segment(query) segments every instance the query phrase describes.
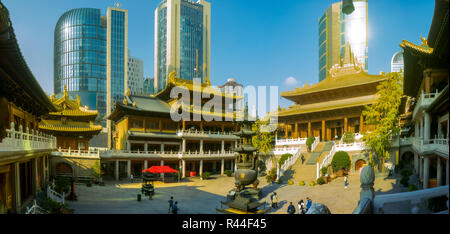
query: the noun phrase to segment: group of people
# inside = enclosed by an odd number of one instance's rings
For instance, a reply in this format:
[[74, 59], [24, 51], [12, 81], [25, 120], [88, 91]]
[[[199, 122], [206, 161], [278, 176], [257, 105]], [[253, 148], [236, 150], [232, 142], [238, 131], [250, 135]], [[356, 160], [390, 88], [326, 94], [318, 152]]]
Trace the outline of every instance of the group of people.
[[169, 202], [168, 200], [169, 206], [169, 215], [172, 211], [172, 214], [177, 214], [178, 210], [178, 202], [173, 200], [175, 199], [171, 196]]
[[[312, 205], [312, 201], [308, 196], [306, 199], [306, 206], [303, 200], [300, 200], [297, 205], [298, 207], [298, 214], [306, 214], [306, 213]], [[295, 214], [296, 210], [295, 205], [294, 207], [293, 202], [290, 202], [290, 205], [288, 206], [287, 213], [290, 214]]]

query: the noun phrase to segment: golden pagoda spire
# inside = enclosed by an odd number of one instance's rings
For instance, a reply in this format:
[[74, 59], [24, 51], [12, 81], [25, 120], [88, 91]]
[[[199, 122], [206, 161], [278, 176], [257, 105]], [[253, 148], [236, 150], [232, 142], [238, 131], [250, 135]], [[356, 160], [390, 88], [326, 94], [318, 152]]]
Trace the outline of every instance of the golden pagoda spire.
[[64, 88], [64, 96], [67, 97], [68, 95], [67, 89], [67, 85], [65, 83]]

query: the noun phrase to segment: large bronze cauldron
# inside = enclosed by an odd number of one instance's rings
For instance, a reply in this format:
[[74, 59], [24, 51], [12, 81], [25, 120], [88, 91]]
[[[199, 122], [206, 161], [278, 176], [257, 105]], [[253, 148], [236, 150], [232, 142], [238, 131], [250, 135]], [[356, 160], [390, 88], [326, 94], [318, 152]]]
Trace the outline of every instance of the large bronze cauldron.
[[243, 186], [249, 185], [256, 181], [257, 177], [257, 173], [255, 170], [249, 169], [238, 169], [235, 173], [235, 183], [240, 185]]

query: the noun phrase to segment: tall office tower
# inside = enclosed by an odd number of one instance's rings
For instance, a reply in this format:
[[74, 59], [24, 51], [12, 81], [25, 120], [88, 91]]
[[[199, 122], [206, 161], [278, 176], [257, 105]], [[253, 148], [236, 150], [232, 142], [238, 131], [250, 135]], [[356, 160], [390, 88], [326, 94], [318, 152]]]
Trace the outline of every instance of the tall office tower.
[[129, 56], [128, 59], [128, 87], [130, 90], [131, 94], [143, 94], [143, 85], [144, 81], [143, 72], [143, 60], [142, 60]]
[[106, 113], [106, 18], [101, 15], [100, 9], [84, 8], [73, 9], [63, 14], [59, 19], [56, 25], [54, 33], [54, 92], [57, 96], [61, 96], [64, 90], [64, 86], [67, 86], [68, 94], [73, 97], [77, 95], [81, 98], [83, 106], [87, 106], [91, 109], [95, 109], [99, 111], [99, 118], [103, 117]]
[[353, 0], [355, 10], [349, 15], [342, 13], [342, 2], [340, 1], [331, 5], [319, 19], [319, 81], [321, 81], [329, 75], [329, 69], [340, 61], [343, 57], [346, 43], [350, 44], [353, 53], [359, 63], [363, 65], [365, 71], [368, 71], [368, 5], [367, 0]]
[[[114, 7], [108, 7], [107, 12], [107, 45], [106, 47], [107, 53], [106, 57], [107, 65], [106, 71], [107, 75], [107, 116], [110, 115], [114, 106], [114, 102], [122, 102], [126, 90], [128, 90], [128, 34], [128, 11], [120, 8], [119, 3]], [[108, 138], [108, 148], [112, 148], [112, 132], [113, 132], [111, 120], [107, 120]]]
[[154, 87], [154, 78], [151, 78], [149, 77], [144, 79], [143, 88], [143, 93], [146, 95], [151, 95], [155, 94]]
[[211, 14], [210, 3], [204, 0], [200, 0], [196, 2], [189, 0], [163, 0], [155, 11], [155, 52], [154, 56], [155, 64], [155, 92], [162, 90], [166, 86], [168, 76], [172, 71], [176, 71], [176, 76], [188, 80], [192, 80], [198, 77], [203, 82], [206, 78], [210, 78], [210, 22]]
[[394, 54], [391, 60], [391, 72], [403, 72], [404, 70], [404, 66], [403, 53], [404, 52], [400, 51]]

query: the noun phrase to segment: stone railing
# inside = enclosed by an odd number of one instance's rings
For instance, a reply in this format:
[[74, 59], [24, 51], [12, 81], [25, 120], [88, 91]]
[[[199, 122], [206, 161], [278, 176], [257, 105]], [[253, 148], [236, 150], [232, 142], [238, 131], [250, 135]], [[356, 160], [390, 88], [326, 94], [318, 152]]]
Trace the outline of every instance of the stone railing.
[[311, 146], [311, 151], [312, 153], [320, 142], [320, 137], [315, 137], [315, 141], [314, 142]]
[[[424, 209], [424, 205], [427, 199], [442, 196], [447, 196], [448, 199], [449, 193], [449, 186], [447, 185], [445, 186], [441, 186], [433, 188], [420, 190], [409, 192], [397, 193], [393, 194], [379, 195], [375, 196], [373, 203], [373, 213], [378, 214], [390, 213], [389, 211], [385, 213], [385, 205], [388, 204], [398, 203], [402, 202], [409, 201], [411, 205], [410, 213], [413, 214], [427, 213], [428, 211]], [[447, 209], [448, 211], [448, 200], [447, 199]]]
[[56, 137], [40, 132], [32, 130], [30, 131], [27, 126], [26, 131], [23, 131], [22, 125], [19, 126], [19, 131], [15, 131], [15, 127], [12, 121], [10, 125], [11, 128], [6, 130], [6, 136], [0, 144], [0, 151], [18, 151], [35, 150], [56, 149]]
[[424, 140], [419, 138], [415, 138], [411, 141], [413, 142], [412, 144], [415, 149], [419, 152], [437, 151], [438, 152], [448, 155], [449, 153], [449, 143], [448, 139], [434, 139]]
[[426, 94], [422, 92], [418, 100], [415, 109], [414, 107], [412, 118], [414, 119], [419, 111], [423, 110], [429, 106], [439, 95], [440, 94], [436, 89], [436, 92], [434, 93], [430, 93]]
[[66, 203], [65, 202], [65, 194], [64, 192], [61, 194], [55, 191], [49, 186], [47, 188], [47, 197], [53, 200], [54, 201], [58, 202], [62, 204]]
[[280, 145], [297, 145], [306, 144], [306, 139], [308, 138], [290, 138], [286, 139], [276, 139], [276, 141], [275, 142], [277, 146]]
[[[373, 214], [396, 213], [409, 213], [413, 214], [426, 213], [430, 212], [424, 209], [427, 199], [442, 196], [447, 196], [447, 210], [439, 213], [444, 213], [448, 214], [448, 207], [449, 185], [441, 186], [429, 189], [425, 189], [416, 191], [391, 194], [381, 195], [375, 196], [374, 189], [375, 174], [373, 168], [370, 166], [364, 166], [361, 172], [360, 179], [361, 185], [360, 200], [357, 207], [353, 212], [353, 214]], [[412, 205], [410, 209], [406, 209], [406, 211], [400, 211], [399, 207], [405, 207], [405, 202], [408, 202]], [[386, 209], [386, 205], [393, 205], [392, 210]], [[394, 207], [397, 203], [398, 207]]]
[[336, 151], [358, 151], [363, 150], [365, 149], [365, 145], [364, 142], [355, 142], [353, 143], [347, 143], [349, 144], [344, 143], [336, 144], [335, 147], [336, 147]]
[[280, 168], [279, 163], [277, 163], [277, 180], [282, 176], [283, 176], [286, 171], [295, 163], [301, 154], [301, 147], [298, 147], [296, 152], [293, 153], [293, 156], [289, 157]]
[[116, 156], [131, 157], [135, 156], [146, 157], [156, 156], [157, 157], [168, 157], [172, 158], [195, 157], [235, 157], [235, 152], [231, 150], [222, 152], [221, 150], [215, 151], [202, 151], [204, 152], [196, 151], [187, 151], [183, 152], [179, 151], [144, 151], [136, 150], [138, 151], [118, 150], [112, 150], [101, 153], [101, 157], [111, 157]]
[[[327, 166], [331, 163], [333, 157], [336, 151], [336, 145], [333, 141], [333, 145], [329, 153], [325, 157], [322, 161], [322, 163], [318, 164], [316, 169], [317, 169], [318, 172], [322, 167]], [[316, 178], [320, 177], [320, 174], [319, 174], [315, 176], [318, 177]]]
[[25, 215], [26, 214], [48, 214], [49, 212], [41, 207], [37, 205], [36, 200], [35, 201], [34, 199], [33, 204], [31, 207], [26, 207]]
[[275, 148], [273, 151], [274, 155], [279, 155], [288, 153], [293, 154], [295, 154], [299, 149], [300, 151], [301, 147], [285, 147], [283, 148]]
[[69, 149], [61, 149], [60, 146], [57, 150], [57, 151], [52, 152], [52, 155], [55, 156], [67, 156], [72, 157], [70, 156], [77, 157], [93, 157], [97, 158], [99, 157], [101, 152], [106, 152], [92, 149], [91, 148], [88, 150], [83, 150], [77, 149], [79, 150], [72, 150], [69, 146]]
[[234, 136], [234, 132], [210, 131], [192, 130], [188, 129], [190, 130], [177, 130], [177, 135], [180, 136], [186, 135], [187, 136], [205, 135], [225, 135]]

